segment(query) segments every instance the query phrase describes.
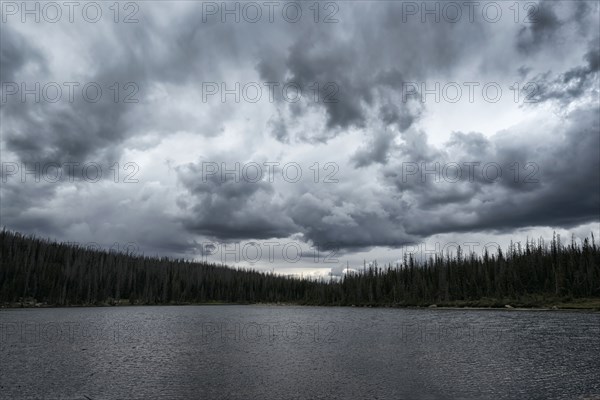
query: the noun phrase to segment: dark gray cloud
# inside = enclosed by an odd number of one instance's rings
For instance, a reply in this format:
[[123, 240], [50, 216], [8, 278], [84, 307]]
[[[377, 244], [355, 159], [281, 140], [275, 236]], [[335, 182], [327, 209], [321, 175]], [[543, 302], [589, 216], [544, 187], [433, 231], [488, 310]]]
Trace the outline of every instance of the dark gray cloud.
[[525, 18], [528, 22], [528, 26], [522, 27], [519, 32], [517, 44], [518, 48], [521, 52], [530, 52], [539, 50], [547, 43], [557, 39], [557, 33], [563, 24], [559, 19], [554, 10], [555, 5], [550, 1], [540, 1], [537, 3], [533, 3], [528, 7]]
[[[480, 134], [455, 134], [444, 150], [435, 159], [443, 165], [449, 163], [478, 162], [482, 165], [494, 162], [500, 166], [503, 175], [496, 179], [496, 168], [487, 176], [478, 172], [471, 182], [465, 174], [455, 183], [450, 184], [442, 178], [440, 182], [434, 182], [432, 175], [424, 183], [422, 175], [411, 175], [405, 184], [399, 175], [388, 174], [388, 178], [402, 195], [415, 203], [417, 209], [413, 209], [415, 219], [406, 225], [408, 232], [425, 236], [441, 232], [455, 232], [475, 230], [505, 231], [525, 226], [548, 225], [552, 226], [571, 227], [600, 218], [600, 123], [597, 109], [593, 107], [575, 112], [567, 117], [562, 132], [539, 132], [535, 134], [519, 130], [501, 133], [488, 140]], [[514, 168], [515, 161], [520, 167], [520, 173], [517, 180]], [[515, 140], [528, 134], [529, 138], [525, 143]], [[533, 163], [525, 169], [526, 163]], [[419, 158], [410, 157], [417, 162]], [[450, 179], [455, 180], [454, 173]]]
[[[2, 26], [2, 81], [26, 85], [31, 89], [37, 81], [41, 86], [54, 81], [64, 90], [59, 102], [40, 101], [36, 103], [31, 95], [24, 103], [19, 95], [9, 97], [2, 107], [3, 135], [7, 149], [18, 155], [22, 162], [83, 162], [91, 160], [109, 165], [120, 157], [125, 140], [146, 133], [148, 129], [159, 130], [165, 135], [190, 126], [184, 121], [196, 121], [197, 117], [177, 110], [167, 115], [157, 113], [155, 109], [167, 104], [152, 104], [148, 97], [154, 85], [173, 85], [175, 96], [191, 82], [223, 80], [217, 60], [224, 58], [230, 60], [242, 55], [238, 44], [240, 32], [229, 30], [225, 24], [213, 23], [201, 24], [201, 5], [191, 6], [191, 11], [175, 17], [171, 22], [182, 29], [162, 30], [159, 22], [160, 14], [146, 12], [139, 24], [109, 24], [106, 30], [94, 30], [87, 26], [81, 27], [88, 32], [90, 52], [89, 73], [77, 74], [67, 71], [47, 71], [43, 63], [46, 58], [8, 24]], [[85, 99], [80, 91], [87, 83], [101, 88], [102, 94], [97, 101]], [[70, 102], [64, 82], [77, 82], [74, 100]], [[31, 62], [42, 64], [41, 70], [33, 74], [22, 66]], [[57, 24], [71, 34], [77, 31], [77, 26]], [[119, 96], [115, 94], [113, 86], [115, 82], [119, 83]], [[158, 48], [164, 53], [158, 56], [152, 56]], [[218, 41], [218, 46], [203, 46]], [[95, 97], [96, 91], [92, 88], [90, 98]], [[202, 131], [201, 134], [212, 135], [217, 133]]]
[[[400, 4], [382, 3], [377, 8], [361, 3], [342, 6], [346, 18], [351, 18], [355, 26], [351, 29], [340, 30], [338, 25], [329, 26], [321, 24], [310, 26], [287, 46], [287, 55], [283, 64], [280, 55], [266, 59], [262, 58], [257, 68], [264, 80], [289, 76], [285, 82], [298, 84], [305, 89], [319, 83], [319, 105], [327, 112], [327, 132], [317, 132], [303, 136], [301, 140], [321, 142], [326, 141], [351, 128], [365, 128], [370, 107], [375, 106], [379, 109], [379, 118], [389, 124], [398, 124], [401, 130], [407, 129], [419, 116], [418, 110], [410, 110], [402, 103], [401, 94], [402, 85], [407, 81], [421, 81], [431, 72], [448, 74], [461, 65], [464, 60], [463, 55], [469, 54], [482, 43], [489, 34], [490, 27], [479, 19], [467, 24], [440, 24], [429, 18], [424, 24], [415, 18], [403, 24], [403, 9]], [[301, 115], [315, 105], [287, 104], [279, 97], [279, 101], [290, 108], [295, 116]], [[335, 83], [335, 88], [326, 84]], [[380, 60], [376, 65], [372, 60]]]
[[13, 80], [17, 72], [27, 63], [34, 63], [37, 67], [43, 71], [45, 70], [45, 59], [41, 52], [37, 49], [26, 39], [23, 36], [9, 28], [3, 26], [0, 38], [0, 81], [5, 82], [9, 82]]
[[[290, 186], [283, 202], [277, 201], [279, 191], [271, 184], [224, 181], [213, 177], [207, 182], [201, 182], [200, 166], [190, 166], [181, 179], [193, 195], [193, 203], [186, 226], [192, 230], [221, 239], [230, 239], [286, 237], [299, 232], [308, 240], [328, 247], [363, 248], [370, 246], [400, 246], [437, 233], [488, 230], [501, 232], [527, 226], [546, 225], [570, 227], [598, 219], [600, 199], [600, 127], [597, 109], [592, 107], [571, 113], [558, 132], [529, 132], [518, 129], [501, 132], [489, 139], [480, 133], [455, 132], [442, 149], [429, 145], [425, 133], [411, 132], [402, 135], [403, 144], [394, 148], [391, 161], [381, 171], [381, 177], [390, 189], [368, 194], [376, 204], [367, 205], [360, 188], [345, 190], [335, 187], [333, 191], [305, 193], [302, 186]], [[424, 169], [435, 170], [436, 174], [421, 174]], [[446, 175], [442, 171], [448, 165], [453, 165]], [[457, 174], [455, 165], [460, 167], [461, 175]], [[529, 136], [525, 141], [518, 139]]]
[[292, 199], [288, 205], [288, 210], [294, 219], [303, 229], [306, 239], [318, 244], [324, 249], [341, 248], [357, 250], [367, 248], [374, 245], [395, 247], [415, 242], [417, 237], [406, 231], [405, 225], [407, 205], [398, 198], [380, 199], [376, 208], [369, 209], [366, 205], [352, 204], [343, 200], [343, 196], [339, 199], [325, 201], [313, 195], [307, 194], [301, 197]]
[[579, 98], [587, 91], [595, 91], [597, 96], [597, 86], [598, 72], [600, 69], [600, 37], [597, 37], [589, 43], [589, 49], [583, 57], [585, 64], [573, 68], [555, 77], [549, 72], [536, 76], [533, 81], [536, 83], [534, 91], [528, 94], [529, 100], [534, 103], [539, 103], [554, 99], [564, 106]]
[[219, 174], [211, 175], [202, 172], [202, 164], [188, 164], [178, 169], [179, 178], [188, 190], [191, 197], [180, 204], [187, 209], [187, 213], [182, 222], [187, 229], [207, 237], [228, 240], [238, 240], [250, 238], [263, 239], [287, 237], [295, 233], [297, 228], [292, 219], [285, 212], [285, 208], [277, 203], [277, 195], [273, 187], [267, 182], [248, 182], [243, 180], [237, 181], [235, 177], [227, 175], [225, 180]]
[[367, 144], [365, 147], [360, 149], [354, 154], [353, 159], [356, 167], [364, 167], [376, 163], [385, 164], [388, 158], [388, 154], [393, 144], [395, 136], [393, 133], [382, 130], [373, 134], [372, 142]]

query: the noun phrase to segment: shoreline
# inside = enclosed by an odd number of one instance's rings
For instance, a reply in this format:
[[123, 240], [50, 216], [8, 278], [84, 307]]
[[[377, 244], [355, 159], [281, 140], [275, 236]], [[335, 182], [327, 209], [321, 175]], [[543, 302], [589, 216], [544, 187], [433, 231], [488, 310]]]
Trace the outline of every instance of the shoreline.
[[0, 310], [31, 309], [80, 308], [105, 308], [116, 307], [181, 306], [254, 306], [277, 307], [324, 307], [390, 309], [429, 310], [443, 310], [484, 311], [531, 311], [550, 312], [554, 311], [585, 312], [600, 312], [600, 299], [581, 299], [581, 301], [576, 301], [565, 303], [553, 304], [549, 304], [541, 306], [519, 306], [515, 301], [512, 305], [508, 303], [504, 306], [477, 306], [466, 304], [462, 306], [459, 304], [445, 305], [441, 304], [425, 305], [392, 305], [388, 304], [374, 305], [330, 305], [308, 304], [286, 303], [230, 303], [218, 302], [196, 303], [168, 303], [146, 304], [131, 304], [128, 302], [124, 302], [112, 304], [88, 304], [56, 305], [40, 303], [33, 304], [7, 303], [0, 305]]

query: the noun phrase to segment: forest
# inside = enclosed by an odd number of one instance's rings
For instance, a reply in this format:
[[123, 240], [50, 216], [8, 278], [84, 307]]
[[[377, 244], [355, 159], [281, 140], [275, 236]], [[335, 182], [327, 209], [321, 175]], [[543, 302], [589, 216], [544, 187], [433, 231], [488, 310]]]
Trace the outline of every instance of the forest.
[[4, 229], [0, 233], [0, 304], [4, 306], [49, 306], [145, 304], [274, 303], [309, 305], [368, 306], [417, 306], [450, 305], [503, 306], [507, 304], [539, 306], [579, 299], [600, 299], [600, 250], [593, 236], [578, 243], [573, 238], [569, 244], [563, 244], [557, 234], [549, 244], [541, 240], [512, 244], [504, 252], [500, 249], [494, 254], [463, 254], [460, 247], [456, 255], [436, 256], [420, 263], [408, 255], [400, 264], [379, 266], [374, 261], [358, 272], [347, 273], [341, 279], [306, 279], [183, 259], [150, 257], [88, 248], [53, 241]]

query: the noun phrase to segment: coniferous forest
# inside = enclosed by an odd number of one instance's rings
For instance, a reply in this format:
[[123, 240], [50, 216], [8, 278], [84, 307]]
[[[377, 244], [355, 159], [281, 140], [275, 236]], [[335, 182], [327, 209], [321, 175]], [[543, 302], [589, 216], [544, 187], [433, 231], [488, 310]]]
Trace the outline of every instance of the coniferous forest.
[[501, 306], [508, 302], [525, 305], [548, 305], [549, 301], [600, 298], [600, 250], [593, 237], [580, 243], [563, 244], [556, 235], [549, 244], [542, 240], [512, 245], [507, 250], [481, 256], [461, 254], [433, 257], [423, 263], [407, 256], [401, 264], [381, 267], [373, 262], [359, 272], [347, 273], [340, 279], [304, 279], [213, 264], [104, 251], [61, 243], [3, 230], [0, 234], [1, 265], [0, 272], [0, 305], [110, 305], [119, 304], [286, 303], [313, 305], [407, 306], [414, 305], [451, 304]]

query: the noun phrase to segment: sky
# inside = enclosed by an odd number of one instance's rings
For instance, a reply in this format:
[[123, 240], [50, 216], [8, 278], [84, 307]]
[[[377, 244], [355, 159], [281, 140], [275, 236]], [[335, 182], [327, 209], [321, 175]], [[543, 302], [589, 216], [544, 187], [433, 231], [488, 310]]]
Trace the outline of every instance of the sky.
[[567, 242], [600, 235], [600, 17], [599, 2], [559, 1], [525, 2], [433, 2], [372, 1], [225, 2], [173, 1], [100, 2], [5, 2], [0, 5], [0, 156], [1, 160], [0, 225], [9, 229], [86, 246], [214, 262], [302, 276], [337, 276], [376, 260], [379, 265], [400, 262], [406, 252], [423, 258], [436, 252], [453, 252], [458, 245], [475, 253], [537, 238], [551, 239], [555, 231]]

